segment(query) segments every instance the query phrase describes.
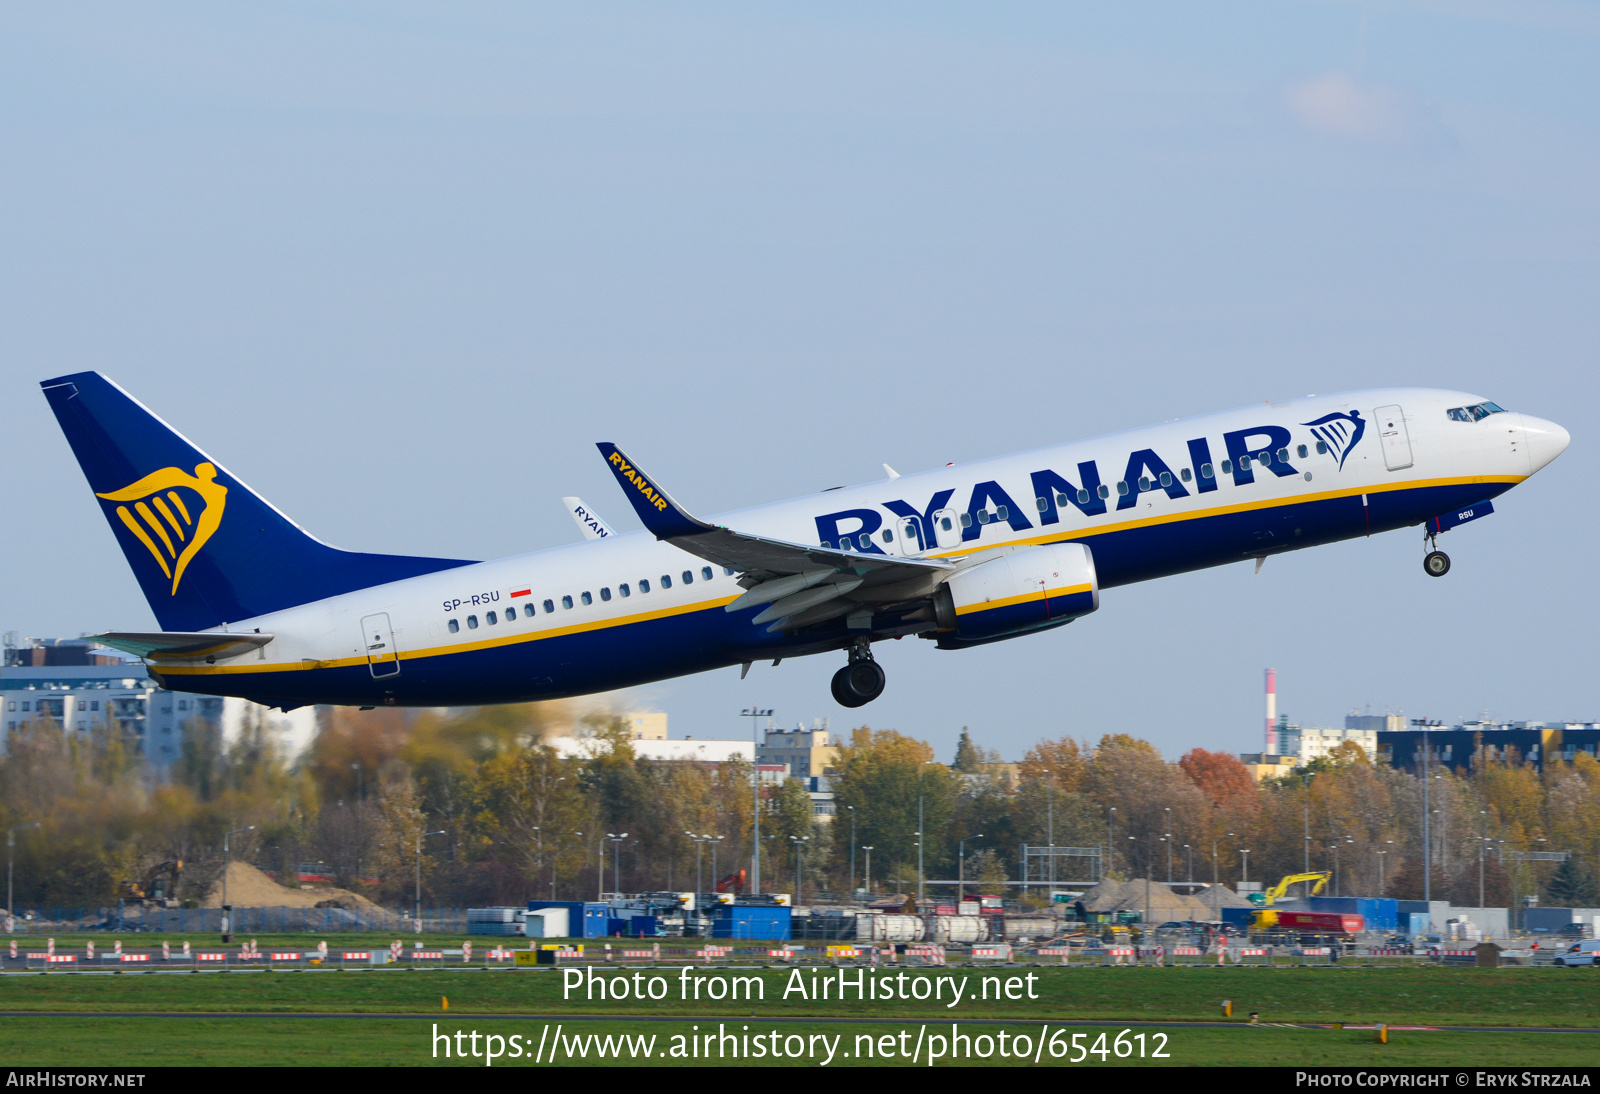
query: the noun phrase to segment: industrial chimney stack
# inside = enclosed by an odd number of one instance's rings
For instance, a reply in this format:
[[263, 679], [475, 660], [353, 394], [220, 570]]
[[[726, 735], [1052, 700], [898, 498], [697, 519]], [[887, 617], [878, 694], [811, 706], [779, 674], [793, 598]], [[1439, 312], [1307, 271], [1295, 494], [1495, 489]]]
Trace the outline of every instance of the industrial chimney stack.
[[1277, 755], [1276, 728], [1276, 669], [1268, 668], [1265, 672], [1265, 749], [1267, 754]]

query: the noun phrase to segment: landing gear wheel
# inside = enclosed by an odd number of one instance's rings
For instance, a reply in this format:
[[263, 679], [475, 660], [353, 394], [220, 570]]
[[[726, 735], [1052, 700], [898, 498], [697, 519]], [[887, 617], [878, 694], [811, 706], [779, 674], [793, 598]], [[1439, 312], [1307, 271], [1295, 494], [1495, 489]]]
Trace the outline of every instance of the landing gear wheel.
[[862, 706], [880, 696], [886, 684], [885, 672], [873, 660], [861, 659], [852, 662], [839, 670], [832, 679], [831, 689], [834, 698], [842, 707], [853, 708]]
[[1438, 550], [1434, 550], [1425, 555], [1423, 562], [1424, 570], [1430, 577], [1441, 577], [1449, 572], [1451, 565], [1448, 555]]

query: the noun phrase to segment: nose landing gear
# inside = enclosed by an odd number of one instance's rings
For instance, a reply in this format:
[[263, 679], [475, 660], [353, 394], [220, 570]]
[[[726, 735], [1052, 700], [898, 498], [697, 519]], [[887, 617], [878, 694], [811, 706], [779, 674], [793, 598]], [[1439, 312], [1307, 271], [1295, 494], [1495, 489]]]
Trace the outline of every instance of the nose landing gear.
[[1423, 560], [1424, 571], [1431, 577], [1441, 577], [1448, 573], [1451, 567], [1451, 562], [1448, 555], [1437, 549], [1436, 533], [1429, 531], [1425, 533], [1425, 540], [1429, 549]]
[[884, 690], [886, 679], [884, 671], [873, 659], [869, 641], [864, 637], [855, 640], [849, 650], [849, 663], [838, 671], [832, 679], [831, 688], [834, 699], [842, 706], [849, 708], [860, 707], [877, 698]]

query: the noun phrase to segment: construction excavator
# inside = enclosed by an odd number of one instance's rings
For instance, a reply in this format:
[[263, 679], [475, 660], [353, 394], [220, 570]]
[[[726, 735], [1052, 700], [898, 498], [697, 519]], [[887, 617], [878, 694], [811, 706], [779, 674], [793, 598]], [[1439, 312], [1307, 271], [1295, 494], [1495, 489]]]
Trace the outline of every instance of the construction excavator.
[[1306, 893], [1307, 898], [1315, 896], [1323, 890], [1332, 878], [1331, 871], [1292, 874], [1284, 876], [1276, 884], [1259, 894], [1250, 894], [1249, 900], [1262, 906], [1251, 916], [1251, 930], [1272, 929], [1278, 925], [1278, 911], [1272, 906], [1285, 896], [1290, 886], [1303, 882], [1313, 883]]
[[124, 901], [135, 901], [159, 907], [178, 907], [175, 895], [183, 864], [182, 859], [174, 858], [156, 864], [144, 872], [140, 879], [120, 882], [117, 895]]

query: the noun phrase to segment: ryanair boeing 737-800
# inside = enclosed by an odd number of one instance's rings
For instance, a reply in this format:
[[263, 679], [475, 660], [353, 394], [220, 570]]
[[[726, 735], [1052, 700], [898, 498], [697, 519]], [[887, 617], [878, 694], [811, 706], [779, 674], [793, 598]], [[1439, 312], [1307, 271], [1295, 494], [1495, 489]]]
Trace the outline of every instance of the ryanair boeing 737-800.
[[430, 706], [500, 703], [582, 695], [722, 667], [834, 651], [846, 656], [831, 685], [836, 701], [853, 708], [877, 698], [885, 685], [871, 643], [914, 634], [952, 651], [1052, 629], [1098, 610], [1100, 589], [1307, 547], [1411, 526], [1423, 528], [1426, 574], [1442, 577], [1451, 564], [1435, 543], [1440, 533], [1493, 512], [1492, 500], [1556, 459], [1570, 439], [1562, 427], [1460, 392], [1423, 389], [1369, 390], [1275, 402], [914, 474], [831, 491], [702, 520], [692, 515], [613, 443], [598, 449], [647, 530], [616, 534], [576, 499], [566, 499], [586, 533], [580, 543], [491, 562], [346, 552], [313, 538], [112, 382], [89, 371], [46, 381], [41, 386], [163, 631], [101, 633], [96, 641], [143, 657], [155, 677], [176, 690], [242, 697], [286, 709], [307, 704]]

